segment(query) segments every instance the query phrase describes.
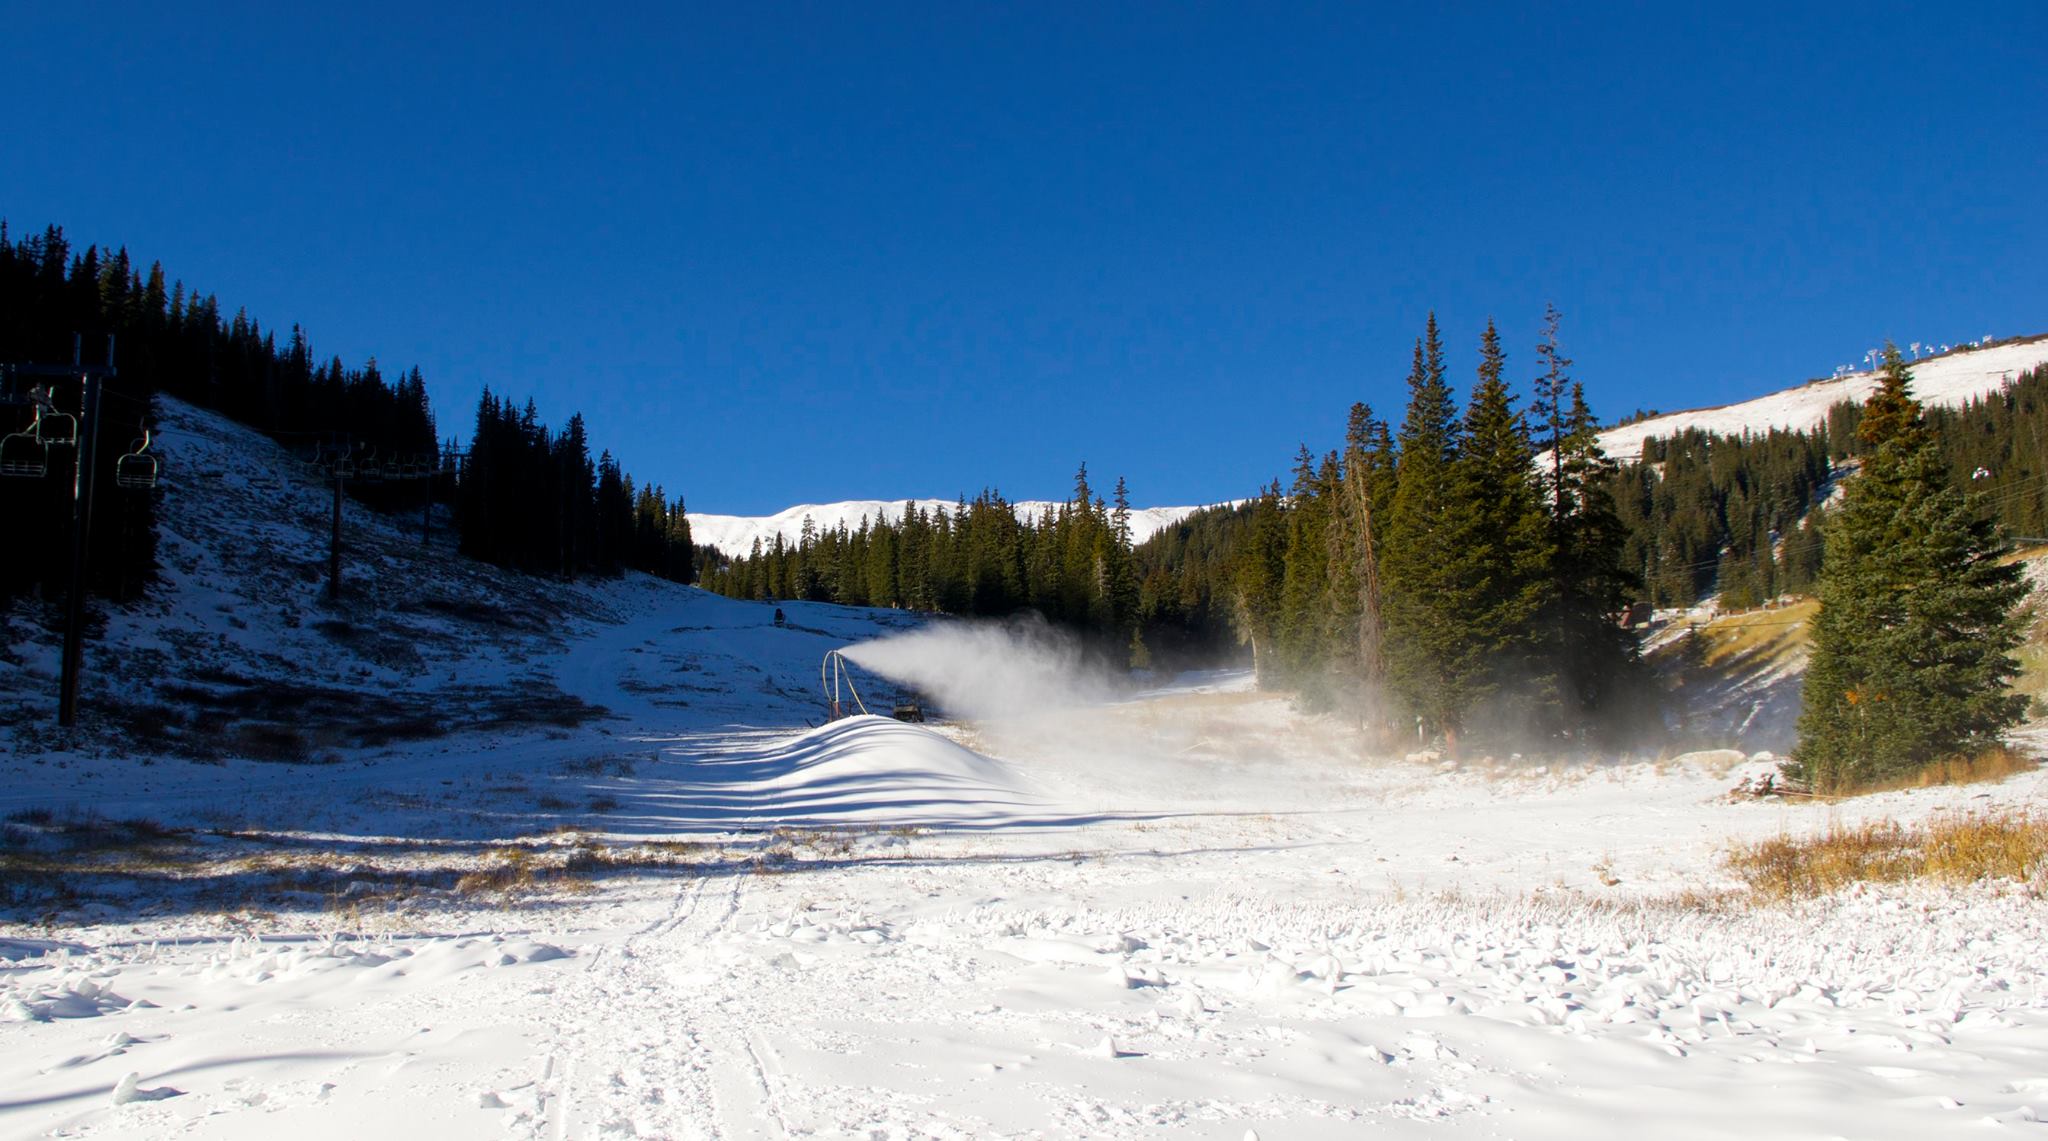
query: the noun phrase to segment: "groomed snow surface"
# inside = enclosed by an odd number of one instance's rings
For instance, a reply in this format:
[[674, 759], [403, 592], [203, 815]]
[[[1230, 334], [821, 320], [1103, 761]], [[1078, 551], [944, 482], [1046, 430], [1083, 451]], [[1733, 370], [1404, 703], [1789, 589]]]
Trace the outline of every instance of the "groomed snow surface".
[[[203, 876], [151, 857], [68, 883], [78, 897], [0, 910], [0, 1136], [290, 1138], [1437, 1138], [2034, 1136], [2048, 1112], [2048, 909], [2022, 885], [1862, 889], [1801, 905], [1689, 910], [1677, 897], [1731, 887], [1720, 860], [1730, 842], [1865, 819], [2048, 804], [2043, 775], [1822, 806], [1724, 795], [1770, 762], [1738, 755], [1448, 763], [1362, 755], [1348, 729], [1250, 689], [1241, 674], [1155, 680], [1146, 691], [1070, 685], [976, 720], [917, 726], [868, 715], [820, 726], [819, 663], [825, 650], [902, 636], [906, 615], [798, 603], [774, 610], [648, 580], [568, 586], [544, 630], [506, 633], [474, 675], [432, 655], [354, 669], [361, 635], [300, 642], [270, 619], [319, 585], [276, 580], [264, 611], [240, 603], [239, 563], [174, 576], [149, 610], [109, 623], [110, 649], [187, 627], [164, 669], [211, 645], [210, 669], [304, 666], [350, 693], [445, 702], [458, 728], [446, 735], [331, 746], [329, 764], [196, 763], [110, 747], [60, 754], [18, 731], [0, 761], [0, 852], [32, 852], [51, 819], [154, 820], [208, 858]], [[937, 711], [1046, 647], [970, 635], [979, 658], [949, 656], [946, 627], [925, 627], [926, 694]], [[611, 852], [536, 890], [463, 889], [428, 873], [451, 862], [482, 868], [508, 843], [536, 853]], [[525, 692], [605, 707], [594, 721], [490, 723], [454, 714]], [[356, 541], [392, 562], [408, 589], [445, 591], [395, 532], [370, 519]], [[171, 498], [166, 525], [192, 559], [205, 501]], [[227, 439], [222, 423], [176, 408], [170, 438]], [[0, 679], [24, 691], [48, 681], [39, 647]], [[857, 669], [863, 697], [879, 709], [898, 687]], [[915, 672], [905, 653], [870, 648], [854, 658]], [[412, 873], [417, 890], [367, 889]]]
[[[1723, 887], [1716, 857], [1728, 840], [1877, 814], [1914, 818], [1990, 800], [2041, 804], [2042, 780], [1889, 796], [1830, 809], [1726, 800], [1741, 758], [1710, 754], [1668, 763], [1469, 766], [1355, 757], [1340, 730], [1213, 675], [1128, 700], [937, 731], [870, 716], [817, 728], [708, 725], [650, 695], [650, 654], [678, 665], [742, 645], [764, 669], [759, 721], [799, 712], [770, 691], [813, 666], [818, 646], [866, 626], [859, 612], [787, 605], [797, 630], [775, 629], [766, 608], [635, 581], [652, 621], [586, 629], [561, 660], [563, 690], [618, 699], [609, 737], [511, 736], [359, 766], [152, 766], [143, 780], [118, 757], [64, 770], [11, 765], [8, 805], [73, 802], [77, 786], [117, 788], [114, 811], [166, 821], [262, 818], [275, 798], [317, 818], [302, 845], [501, 838], [521, 820], [490, 788], [513, 772], [557, 798], [603, 795], [608, 806], [582, 829], [621, 842], [690, 841], [696, 854], [672, 866], [509, 902], [463, 896], [362, 915], [319, 903], [217, 914], [178, 885], [7, 928], [0, 982], [0, 1131], [8, 1135], [275, 1137], [1318, 1137], [1391, 1136], [1934, 1137], [1974, 1128], [2027, 1130], [2048, 1104], [2048, 999], [2042, 992], [2043, 905], [2017, 888], [1866, 890], [1810, 904], [1707, 915], [1662, 902], [1683, 887]], [[625, 773], [573, 762], [623, 749], [646, 759]]]

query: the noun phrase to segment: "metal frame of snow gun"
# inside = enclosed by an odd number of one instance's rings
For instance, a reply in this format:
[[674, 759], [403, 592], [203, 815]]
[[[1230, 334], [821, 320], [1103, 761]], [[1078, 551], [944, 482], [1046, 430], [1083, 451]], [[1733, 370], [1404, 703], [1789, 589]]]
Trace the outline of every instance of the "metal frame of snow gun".
[[851, 715], [842, 699], [842, 691], [851, 698], [852, 705], [864, 716], [869, 712], [854, 686], [847, 662], [839, 651], [833, 650], [826, 654], [821, 664], [821, 687], [828, 704], [827, 722], [835, 721]]

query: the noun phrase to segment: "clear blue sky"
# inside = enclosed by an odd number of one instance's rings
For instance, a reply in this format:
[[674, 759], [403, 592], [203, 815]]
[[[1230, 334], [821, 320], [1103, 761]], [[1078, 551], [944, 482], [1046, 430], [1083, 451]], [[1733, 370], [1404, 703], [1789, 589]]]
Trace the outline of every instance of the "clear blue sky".
[[425, 370], [443, 430], [467, 433], [480, 387], [534, 399], [551, 425], [581, 409], [597, 442], [701, 511], [757, 513], [808, 500], [957, 494], [994, 483], [1016, 498], [1059, 496], [1082, 458], [1104, 482], [1126, 474], [1139, 503], [1189, 503], [1242, 495], [1286, 468], [1298, 443], [1331, 447], [1355, 398], [1398, 416], [1410, 344], [1433, 307], [1445, 326], [1462, 392], [1488, 315], [1501, 321], [1516, 378], [1526, 381], [1544, 303], [1564, 309], [1567, 347], [1603, 416], [1726, 402], [1826, 372], [1883, 338], [1944, 340], [2048, 331], [2048, 5], [1975, 5], [1618, 6], [1417, 15], [1432, 7], [848, 5], [555, 5], [247, 6], [9, 4], [0, 23], [0, 210], [18, 230], [58, 222], [77, 243], [122, 244], [272, 326], [306, 325], [320, 354]]

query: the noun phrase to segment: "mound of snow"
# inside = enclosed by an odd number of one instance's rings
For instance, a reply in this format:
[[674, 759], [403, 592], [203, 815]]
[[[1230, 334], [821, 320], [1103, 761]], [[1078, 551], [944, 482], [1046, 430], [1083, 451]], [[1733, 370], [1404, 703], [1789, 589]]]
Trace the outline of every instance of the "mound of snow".
[[1030, 821], [1043, 815], [1043, 801], [1021, 788], [1009, 767], [925, 729], [878, 716], [865, 715], [846, 718], [792, 738], [784, 738], [756, 751], [731, 753], [699, 763], [705, 786], [714, 786], [731, 804], [744, 806], [747, 819], [812, 827], [848, 824], [893, 825], [989, 826]]

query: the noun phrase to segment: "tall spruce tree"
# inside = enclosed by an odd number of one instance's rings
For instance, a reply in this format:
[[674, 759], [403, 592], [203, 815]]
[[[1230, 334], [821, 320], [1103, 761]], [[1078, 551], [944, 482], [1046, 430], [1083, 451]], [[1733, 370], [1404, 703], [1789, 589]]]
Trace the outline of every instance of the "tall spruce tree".
[[1464, 422], [1463, 447], [1457, 461], [1454, 521], [1462, 533], [1456, 543], [1469, 554], [1465, 561], [1472, 602], [1464, 617], [1471, 651], [1481, 657], [1481, 683], [1474, 687], [1474, 698], [1524, 680], [1539, 649], [1532, 636], [1532, 623], [1543, 600], [1549, 569], [1548, 517], [1542, 507], [1527, 424], [1517, 410], [1505, 376], [1505, 357], [1495, 325], [1490, 320], [1482, 337], [1480, 366]]
[[1865, 405], [1857, 436], [1863, 450], [1862, 471], [1847, 481], [1841, 508], [1830, 515], [1797, 748], [1789, 771], [1823, 790], [1840, 790], [1901, 775], [1990, 743], [2024, 716], [2025, 699], [2009, 690], [2019, 665], [2011, 655], [2022, 639], [2017, 608], [2027, 591], [2019, 566], [2000, 561], [2001, 542], [1981, 503], [1951, 485], [1936, 441], [1910, 392], [1910, 373], [1894, 346], [1887, 345], [1880, 388]]
[[1603, 728], [1623, 740], [1653, 716], [1654, 701], [1625, 707], [1628, 696], [1639, 693], [1646, 682], [1637, 639], [1616, 621], [1640, 585], [1622, 566], [1628, 534], [1617, 513], [1612, 491], [1619, 468], [1600, 447], [1598, 421], [1584, 400], [1583, 386], [1569, 378], [1571, 360], [1563, 355], [1559, 341], [1560, 313], [1551, 305], [1536, 352], [1545, 369], [1535, 384], [1538, 437], [1550, 451], [1546, 471], [1549, 576], [1547, 595], [1536, 620], [1540, 670], [1547, 676], [1553, 697], [1548, 711], [1553, 733], [1584, 742]]
[[1409, 379], [1410, 400], [1400, 432], [1397, 480], [1381, 564], [1389, 683], [1427, 731], [1439, 732], [1453, 753], [1485, 665], [1467, 633], [1471, 611], [1479, 602], [1468, 565], [1473, 553], [1466, 545], [1473, 530], [1459, 514], [1467, 506], [1459, 493], [1458, 462], [1462, 441], [1453, 397], [1445, 376], [1441, 341], [1433, 313], [1416, 348]]

